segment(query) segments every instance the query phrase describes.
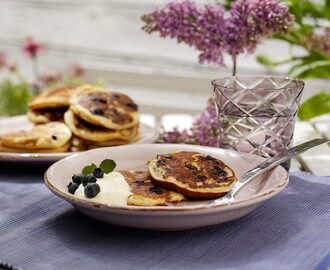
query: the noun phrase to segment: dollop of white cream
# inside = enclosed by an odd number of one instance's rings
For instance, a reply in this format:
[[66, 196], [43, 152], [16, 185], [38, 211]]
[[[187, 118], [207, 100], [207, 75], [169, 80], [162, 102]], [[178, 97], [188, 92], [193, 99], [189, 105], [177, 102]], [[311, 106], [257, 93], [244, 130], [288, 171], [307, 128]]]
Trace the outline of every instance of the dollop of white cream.
[[106, 204], [112, 206], [126, 206], [128, 197], [132, 194], [131, 189], [127, 182], [126, 182], [125, 178], [121, 173], [117, 172], [112, 172], [106, 175], [106, 173], [103, 178], [97, 178], [97, 183], [100, 187], [100, 192], [93, 198], [89, 198], [85, 197], [84, 192], [84, 185], [80, 184], [74, 195], [80, 198], [86, 199], [95, 202]]

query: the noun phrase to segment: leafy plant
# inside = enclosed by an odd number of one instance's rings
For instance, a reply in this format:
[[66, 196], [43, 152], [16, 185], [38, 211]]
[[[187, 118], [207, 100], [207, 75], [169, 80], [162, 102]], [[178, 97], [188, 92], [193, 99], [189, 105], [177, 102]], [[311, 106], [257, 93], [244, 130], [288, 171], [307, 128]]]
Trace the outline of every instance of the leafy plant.
[[8, 79], [5, 79], [0, 82], [0, 115], [7, 115], [12, 116], [27, 113], [27, 104], [31, 96], [31, 87], [29, 84], [21, 82], [22, 83], [15, 83]]
[[[262, 55], [257, 56], [257, 60], [262, 64], [270, 68], [290, 63], [291, 67], [287, 72], [293, 77], [304, 79], [310, 79], [314, 78], [329, 79], [330, 77], [330, 0], [317, 1], [301, 0], [283, 0], [289, 7], [290, 12], [295, 15], [295, 25], [285, 34], [276, 34], [273, 38], [287, 42], [292, 46], [304, 49], [305, 55], [293, 55], [288, 58], [279, 60], [274, 60], [268, 56]], [[330, 113], [329, 99], [330, 93], [322, 92], [307, 100], [301, 105], [298, 117], [303, 120], [307, 120], [325, 113]]]
[[321, 92], [308, 99], [302, 104], [298, 113], [298, 117], [302, 120], [307, 120], [311, 118], [325, 114], [330, 112], [330, 93], [322, 92]]
[[[48, 88], [60, 86], [75, 87], [85, 83], [84, 75], [86, 70], [79, 65], [75, 64], [68, 67], [68, 69], [63, 72], [56, 71], [39, 72], [38, 61], [37, 62], [40, 53], [45, 50], [46, 47], [37, 42], [31, 37], [27, 37], [23, 43], [22, 50], [27, 57], [29, 58], [32, 64], [32, 69], [34, 76], [34, 81], [30, 82], [21, 74], [16, 64], [8, 60], [6, 55], [0, 51], [0, 71], [5, 71], [11, 73], [11, 79], [7, 78], [0, 81], [0, 115], [12, 116], [26, 113], [28, 109], [28, 102], [30, 98]], [[105, 81], [98, 79], [92, 83], [96, 85], [105, 86]]]

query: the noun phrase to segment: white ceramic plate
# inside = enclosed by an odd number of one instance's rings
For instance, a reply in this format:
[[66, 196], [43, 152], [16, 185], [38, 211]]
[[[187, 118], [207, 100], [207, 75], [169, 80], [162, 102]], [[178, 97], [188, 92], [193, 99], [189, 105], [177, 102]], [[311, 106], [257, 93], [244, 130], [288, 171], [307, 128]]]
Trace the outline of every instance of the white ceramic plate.
[[69, 202], [81, 212], [91, 217], [108, 223], [130, 227], [157, 230], [183, 230], [221, 223], [241, 217], [255, 209], [264, 201], [270, 198], [282, 190], [288, 182], [288, 174], [280, 165], [268, 173], [257, 178], [242, 189], [238, 194], [234, 202], [230, 205], [207, 205], [207, 201], [196, 201], [186, 202], [173, 206], [139, 207], [135, 206], [115, 207], [92, 202], [87, 199], [79, 199], [67, 192], [67, 186], [73, 174], [80, 173], [83, 167], [92, 163], [98, 164], [103, 160], [109, 158], [115, 160], [117, 164], [116, 170], [146, 170], [146, 162], [158, 154], [163, 154], [178, 150], [197, 151], [221, 159], [232, 168], [238, 177], [251, 168], [265, 160], [257, 155], [245, 154], [227, 150], [201, 146], [170, 144], [138, 144], [132, 145], [96, 149], [70, 156], [55, 163], [45, 172], [45, 182], [48, 188], [58, 196]]
[[[47, 162], [47, 163], [56, 161], [68, 156], [75, 154], [73, 152], [59, 153], [18, 153], [4, 152], [0, 152], [0, 161], [30, 162]], [[29, 129], [34, 125], [26, 118], [25, 114], [21, 116], [6, 118], [0, 120], [0, 133], [5, 133], [13, 131], [17, 131], [22, 130]], [[140, 126], [140, 130], [141, 138], [137, 141], [132, 144], [138, 144], [153, 143], [158, 137], [158, 131], [157, 129], [143, 123], [142, 122]]]

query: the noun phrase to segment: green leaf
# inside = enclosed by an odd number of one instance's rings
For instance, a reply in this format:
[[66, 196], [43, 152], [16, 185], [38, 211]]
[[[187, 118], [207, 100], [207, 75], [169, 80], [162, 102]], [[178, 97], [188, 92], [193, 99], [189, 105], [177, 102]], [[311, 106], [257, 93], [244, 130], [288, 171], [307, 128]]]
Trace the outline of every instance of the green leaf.
[[298, 114], [299, 119], [303, 120], [307, 120], [312, 118], [318, 116], [328, 113], [330, 113], [330, 93], [322, 92], [321, 92], [317, 94], [308, 99], [304, 102], [301, 105], [299, 109]]
[[291, 57], [281, 60], [275, 60], [271, 59], [265, 55], [257, 55], [257, 61], [262, 64], [269, 68], [272, 68], [277, 66], [280, 65], [288, 63], [295, 61], [296, 61], [300, 58], [292, 57]]
[[28, 106], [27, 107], [28, 102], [31, 97], [32, 90], [27, 83], [15, 83], [8, 79], [3, 79], [0, 83], [0, 115], [6, 115], [11, 116], [23, 114], [27, 112]]
[[93, 174], [93, 170], [98, 167], [93, 163], [91, 165], [87, 166], [84, 167], [82, 171], [82, 174], [86, 175], [89, 174]]
[[308, 78], [329, 78], [330, 76], [330, 60], [320, 60], [322, 61], [317, 61], [300, 64], [296, 65], [291, 68], [289, 72], [291, 76], [305, 79]]
[[106, 159], [102, 161], [99, 167], [100, 168], [101, 168], [103, 172], [107, 174], [111, 172], [115, 169], [116, 165], [116, 164], [113, 160], [109, 159]]

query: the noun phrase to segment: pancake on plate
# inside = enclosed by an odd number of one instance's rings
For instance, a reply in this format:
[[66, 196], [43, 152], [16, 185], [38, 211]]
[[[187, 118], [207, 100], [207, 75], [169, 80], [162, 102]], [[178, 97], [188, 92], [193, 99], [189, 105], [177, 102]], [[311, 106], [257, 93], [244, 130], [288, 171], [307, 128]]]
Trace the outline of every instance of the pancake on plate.
[[62, 121], [64, 112], [69, 108], [69, 99], [74, 90], [74, 89], [67, 87], [55, 87], [57, 88], [52, 88], [44, 91], [38, 95], [28, 104], [29, 110], [27, 114], [29, 120], [37, 124], [41, 123], [45, 123], [53, 121]]
[[63, 121], [63, 117], [64, 113], [68, 110], [68, 107], [59, 107], [57, 108], [48, 108], [42, 109], [30, 110], [27, 112], [27, 116], [30, 121], [36, 124], [42, 124], [55, 121]]
[[44, 150], [55, 150], [55, 152], [59, 151], [63, 152], [70, 140], [72, 135], [71, 131], [64, 123], [56, 122], [51, 122], [49, 123], [35, 126], [30, 130], [11, 132], [1, 135], [0, 137], [2, 149], [11, 148], [18, 149], [35, 151]]
[[148, 169], [152, 177], [155, 184], [162, 187], [177, 191], [188, 197], [198, 199], [211, 199], [218, 198], [225, 195], [231, 188], [237, 179], [233, 171], [225, 164], [221, 161], [208, 155], [204, 155], [197, 152], [177, 151], [169, 154], [159, 155], [148, 162]]
[[171, 203], [177, 203], [181, 201], [185, 200], [185, 198], [182, 194], [159, 187], [153, 184], [149, 172], [145, 171], [121, 171], [120, 173], [124, 175], [125, 179], [128, 183], [131, 188], [133, 195], [129, 196], [128, 201], [128, 205], [143, 206], [150, 206], [165, 205]]
[[105, 89], [96, 88], [93, 86], [86, 85], [77, 88], [77, 89], [70, 99], [70, 109], [75, 115], [89, 123], [107, 128], [116, 130], [127, 129], [135, 126], [139, 123], [138, 107], [128, 96], [121, 93], [111, 92]]
[[101, 142], [95, 142], [79, 138], [80, 137], [74, 136], [72, 139], [72, 151], [82, 151], [87, 150], [104, 147], [116, 146], [134, 143], [140, 139], [140, 134], [137, 135], [137, 136], [130, 140], [122, 140], [118, 139], [109, 141]]
[[91, 142], [101, 143], [105, 146], [111, 145], [113, 140], [119, 140], [128, 142], [133, 140], [138, 137], [139, 133], [139, 126], [138, 124], [130, 128], [118, 130], [114, 130], [92, 124], [78, 117], [69, 109], [64, 115], [64, 120], [73, 133], [78, 137]]
[[32, 149], [14, 148], [3, 146], [0, 138], [0, 152], [22, 153], [61, 153], [70, 151], [71, 145], [70, 143], [66, 143], [66, 144], [60, 147], [56, 148], [52, 148], [46, 149], [48, 148]]

